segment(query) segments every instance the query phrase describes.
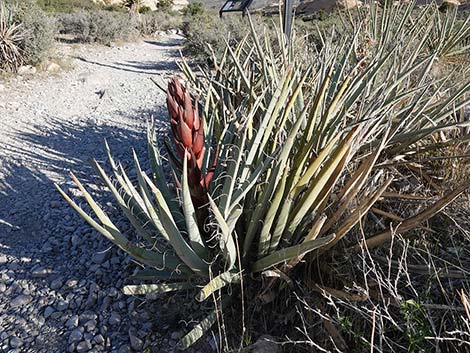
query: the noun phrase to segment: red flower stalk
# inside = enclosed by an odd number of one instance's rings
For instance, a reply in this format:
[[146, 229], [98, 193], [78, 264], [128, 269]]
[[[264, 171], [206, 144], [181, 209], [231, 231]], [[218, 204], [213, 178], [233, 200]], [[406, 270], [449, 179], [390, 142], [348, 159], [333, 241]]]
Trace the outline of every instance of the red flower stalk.
[[197, 98], [193, 100], [189, 91], [188, 85], [183, 86], [177, 76], [173, 76], [168, 84], [167, 95], [167, 105], [171, 121], [171, 128], [173, 135], [176, 149], [181, 161], [186, 157], [188, 161], [188, 180], [193, 198], [201, 200], [207, 191], [207, 187], [212, 179], [217, 161], [217, 153], [211, 167], [205, 175], [202, 174], [202, 167], [204, 156], [204, 123], [203, 116], [199, 114]]

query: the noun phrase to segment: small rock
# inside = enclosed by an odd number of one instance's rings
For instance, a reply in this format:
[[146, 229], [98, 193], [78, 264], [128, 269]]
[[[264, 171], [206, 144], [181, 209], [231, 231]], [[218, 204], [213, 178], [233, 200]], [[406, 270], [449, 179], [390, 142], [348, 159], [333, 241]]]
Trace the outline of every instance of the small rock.
[[69, 344], [74, 343], [76, 343], [80, 341], [83, 337], [83, 335], [80, 329], [75, 329], [70, 333], [68, 342]]
[[16, 307], [23, 306], [29, 304], [32, 300], [33, 298], [29, 295], [21, 294], [13, 299], [10, 303], [11, 308], [12, 307]]
[[131, 348], [127, 345], [123, 345], [119, 348], [118, 353], [129, 353], [131, 352]]
[[110, 318], [109, 316], [108, 323], [111, 325], [116, 325], [120, 323], [121, 322], [121, 318], [119, 314], [116, 312], [112, 312]]
[[76, 348], [76, 351], [80, 353], [88, 352], [92, 347], [91, 343], [89, 341], [85, 340], [86, 341], [82, 341], [79, 343], [78, 344]]
[[181, 332], [176, 331], [171, 334], [171, 339], [176, 340], [178, 340], [181, 336]]
[[94, 331], [96, 328], [97, 323], [96, 320], [93, 319], [88, 321], [84, 324], [85, 329], [89, 332]]
[[10, 342], [9, 342], [11, 347], [13, 348], [17, 348], [22, 346], [23, 344], [22, 340], [17, 337], [14, 336], [10, 338]]
[[69, 288], [74, 288], [77, 284], [78, 283], [77, 280], [73, 280], [71, 279], [67, 281], [65, 285]]
[[129, 332], [130, 344], [132, 349], [137, 351], [141, 351], [144, 343], [142, 340], [130, 331]]
[[0, 284], [0, 293], [2, 293], [6, 291], [6, 284], [2, 282]]
[[63, 282], [61, 278], [56, 278], [58, 279], [53, 280], [50, 285], [50, 288], [54, 290], [57, 289], [61, 288], [63, 284]]
[[97, 253], [92, 256], [92, 261], [96, 264], [101, 264], [106, 261], [109, 257], [110, 252], [99, 252], [101, 253]]
[[0, 265], [7, 263], [8, 261], [7, 257], [4, 255], [0, 255]]
[[36, 68], [30, 65], [25, 65], [20, 67], [19, 67], [17, 71], [18, 75], [32, 75], [36, 73], [37, 72]]
[[50, 274], [51, 270], [43, 267], [37, 267], [33, 269], [32, 270], [32, 276], [36, 278], [43, 278]]
[[104, 337], [100, 334], [99, 334], [94, 337], [94, 342], [99, 345], [103, 344], [105, 342]]
[[44, 318], [46, 318], [46, 319], [51, 316], [52, 312], [53, 314], [55, 310], [53, 307], [49, 306], [45, 308], [44, 313]]
[[78, 315], [74, 315], [68, 319], [65, 325], [67, 327], [70, 329], [70, 328], [74, 328], [78, 326], [79, 320]]
[[68, 304], [67, 302], [63, 300], [59, 300], [57, 304], [56, 305], [56, 310], [60, 311], [64, 311], [68, 308]]
[[81, 237], [77, 236], [79, 235], [74, 234], [71, 239], [72, 246], [74, 246], [75, 247], [80, 245], [81, 241]]
[[53, 62], [50, 62], [46, 67], [46, 71], [50, 73], [55, 73], [61, 70], [61, 67], [57, 64]]

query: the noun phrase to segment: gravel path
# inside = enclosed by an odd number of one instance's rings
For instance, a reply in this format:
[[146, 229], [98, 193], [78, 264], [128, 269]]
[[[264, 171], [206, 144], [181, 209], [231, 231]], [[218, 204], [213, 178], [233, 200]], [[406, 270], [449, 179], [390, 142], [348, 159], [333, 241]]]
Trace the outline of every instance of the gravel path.
[[88, 183], [94, 179], [86, 161], [92, 157], [105, 161], [104, 138], [108, 139], [114, 155], [119, 159], [130, 160], [130, 146], [135, 146], [139, 155], [145, 155], [144, 132], [149, 114], [165, 117], [164, 96], [148, 77], [154, 77], [162, 81], [174, 70], [180, 38], [168, 37], [159, 42], [146, 41], [111, 48], [88, 46], [60, 46], [60, 51], [71, 60], [73, 69], [57, 75], [39, 75], [30, 79], [20, 79], [0, 84], [0, 352], [119, 352], [144, 351], [167, 352], [172, 350], [179, 335], [180, 320], [172, 311], [172, 297], [156, 304], [125, 297], [120, 293], [125, 277], [137, 267], [132, 261], [86, 225], [61, 198], [52, 186], [55, 181], [72, 194], [79, 193], [70, 182], [67, 173], [72, 170]]

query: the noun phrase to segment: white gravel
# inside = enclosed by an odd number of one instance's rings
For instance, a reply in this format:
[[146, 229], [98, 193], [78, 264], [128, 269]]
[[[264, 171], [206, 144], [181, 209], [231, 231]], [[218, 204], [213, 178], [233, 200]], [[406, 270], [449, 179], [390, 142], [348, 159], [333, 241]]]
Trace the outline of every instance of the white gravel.
[[176, 37], [168, 37], [158, 41], [147, 41], [111, 47], [60, 45], [65, 61], [71, 60], [72, 70], [55, 75], [40, 74], [30, 78], [21, 78], [8, 82], [0, 82], [0, 352], [121, 352], [140, 351], [149, 347], [156, 352], [170, 352], [177, 343], [170, 337], [180, 328], [181, 320], [171, 310], [173, 303], [171, 297], [158, 305], [122, 296], [121, 290], [126, 274], [132, 273], [136, 265], [82, 221], [53, 188], [53, 182], [59, 183], [71, 194], [78, 192], [69, 181], [68, 172], [73, 170], [85, 183], [94, 180], [87, 161], [92, 157], [105, 161], [104, 138], [108, 140], [116, 157], [130, 161], [130, 147], [135, 146], [139, 154], [145, 155], [145, 136], [146, 120], [150, 114], [166, 119], [164, 94], [149, 80], [150, 76], [162, 82], [175, 70], [181, 40]]

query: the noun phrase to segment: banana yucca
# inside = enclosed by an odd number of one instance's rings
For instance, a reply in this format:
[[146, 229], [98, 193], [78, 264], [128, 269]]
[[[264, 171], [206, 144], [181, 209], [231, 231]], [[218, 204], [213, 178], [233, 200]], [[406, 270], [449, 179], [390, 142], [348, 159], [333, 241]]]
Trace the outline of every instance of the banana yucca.
[[[367, 60], [356, 55], [363, 30], [362, 25], [340, 40], [325, 37], [324, 48], [311, 60], [299, 59], [293, 46], [278, 32], [279, 51], [274, 50], [267, 39], [261, 41], [255, 31], [235, 48], [228, 47], [217, 65], [217, 71], [198, 76], [183, 61], [182, 70], [193, 87], [197, 87], [203, 98], [205, 123], [198, 109], [198, 102], [190, 94], [188, 85], [184, 86], [174, 77], [168, 85], [167, 100], [177, 157], [172, 157], [178, 188], [172, 191], [168, 186], [154, 128], [148, 128], [148, 144], [151, 175], [147, 175], [134, 153], [138, 181], [136, 185], [107, 150], [114, 177], [110, 178], [97, 162], [93, 164], [135, 230], [136, 239], [128, 239], [114, 224], [77, 179], [73, 177], [99, 221], [91, 217], [59, 188], [65, 199], [98, 231], [149, 268], [132, 279], [164, 281], [159, 283], [125, 286], [124, 293], [134, 295], [197, 288], [196, 300], [203, 301], [219, 292], [224, 294], [221, 301], [215, 299], [215, 309], [179, 341], [182, 349], [197, 341], [218, 319], [220, 306], [225, 307], [237, 295], [223, 287], [237, 288], [243, 278], [245, 287], [253, 278], [272, 277], [272, 269], [288, 274], [309, 252], [312, 257], [321, 256], [348, 234], [393, 186], [394, 176], [399, 174], [396, 159], [407, 164], [419, 150], [432, 146], [434, 134], [462, 126], [449, 121], [454, 111], [469, 103], [464, 96], [470, 85], [467, 81], [452, 91], [449, 97], [439, 98], [442, 86], [431, 80], [428, 73], [437, 53], [422, 51], [428, 36], [421, 30], [429, 19], [424, 15], [411, 22], [412, 3], [391, 8], [380, 14], [371, 6], [370, 33], [376, 44], [367, 51]], [[397, 229], [404, 232], [417, 227], [461, 194], [470, 184], [466, 182], [416, 215], [404, 220]], [[361, 244], [348, 242], [353, 251], [365, 245], [375, 248], [391, 239], [391, 231], [368, 236]], [[218, 145], [217, 162], [209, 166], [209, 150]], [[394, 37], [388, 36], [392, 26], [403, 28]], [[206, 212], [203, 218], [197, 213], [202, 207]], [[408, 22], [417, 24], [410, 27], [401, 25]], [[410, 41], [416, 45], [396, 45]]]

